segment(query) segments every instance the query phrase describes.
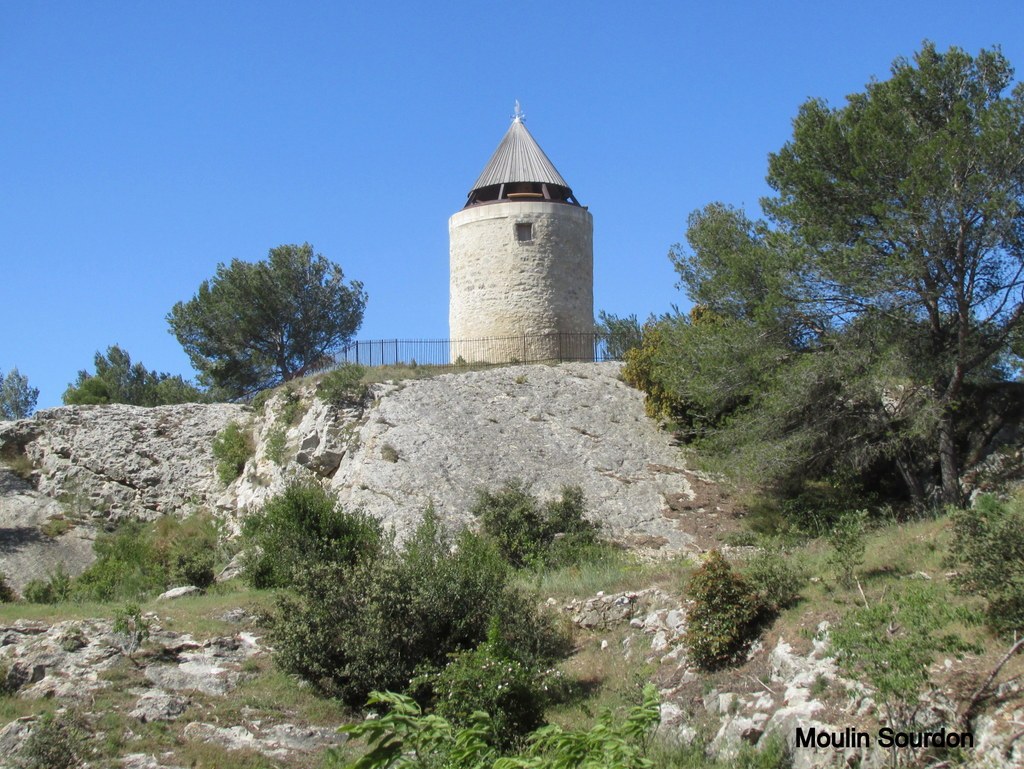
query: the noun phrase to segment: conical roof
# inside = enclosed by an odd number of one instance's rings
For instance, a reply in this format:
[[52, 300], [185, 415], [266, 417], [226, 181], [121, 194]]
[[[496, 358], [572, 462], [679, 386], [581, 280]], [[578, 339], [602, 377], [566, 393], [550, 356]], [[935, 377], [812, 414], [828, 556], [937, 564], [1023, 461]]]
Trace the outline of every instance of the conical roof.
[[474, 184], [473, 191], [486, 187], [517, 182], [523, 182], [555, 185], [569, 189], [569, 186], [529, 132], [522, 120], [522, 115], [518, 113], [486, 166]]

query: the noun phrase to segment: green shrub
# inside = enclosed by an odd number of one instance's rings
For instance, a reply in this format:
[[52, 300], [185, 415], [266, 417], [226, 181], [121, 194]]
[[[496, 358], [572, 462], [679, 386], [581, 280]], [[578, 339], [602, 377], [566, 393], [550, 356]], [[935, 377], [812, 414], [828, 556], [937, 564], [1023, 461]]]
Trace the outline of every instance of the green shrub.
[[215, 565], [220, 548], [218, 522], [209, 513], [198, 513], [182, 520], [171, 516], [164, 516], [151, 525], [155, 552], [165, 571], [162, 587], [190, 585], [205, 589], [214, 583], [215, 577]]
[[66, 713], [62, 714], [44, 713], [18, 753], [18, 769], [79, 769], [83, 764], [85, 732], [76, 716]]
[[548, 667], [555, 662], [568, 656], [572, 650], [572, 636], [565, 618], [555, 613], [537, 609], [538, 597], [510, 586], [505, 588], [494, 602], [487, 639], [503, 658], [517, 661], [529, 667]]
[[323, 401], [339, 407], [347, 403], [362, 401], [366, 393], [366, 386], [361, 382], [366, 372], [365, 367], [355, 364], [345, 363], [335, 370], [324, 375], [317, 386], [316, 395]]
[[176, 548], [171, 557], [169, 577], [168, 582], [180, 586], [188, 585], [204, 589], [212, 585], [215, 580], [215, 553], [211, 550], [199, 550], [195, 551], [184, 548]]
[[246, 462], [253, 454], [254, 450], [251, 437], [237, 422], [230, 422], [214, 439], [212, 446], [213, 455], [218, 460], [217, 469], [218, 477], [226, 486], [241, 475]]
[[694, 603], [688, 614], [688, 628], [684, 639], [691, 661], [704, 670], [715, 670], [737, 662], [757, 635], [766, 610], [760, 602], [757, 595], [745, 579], [735, 572], [718, 550], [712, 550], [702, 566], [690, 576], [686, 592]]
[[6, 574], [0, 571], [0, 603], [8, 603], [15, 602], [17, 599], [15, 592], [8, 583]]
[[768, 612], [774, 614], [795, 604], [799, 599], [801, 590], [806, 580], [806, 576], [799, 563], [795, 563], [793, 553], [783, 553], [777, 550], [762, 549], [744, 565], [741, 572], [760, 604]]
[[474, 712], [481, 711], [488, 713], [493, 733], [488, 741], [502, 748], [512, 747], [544, 722], [544, 710], [547, 703], [545, 678], [540, 672], [517, 661], [502, 657], [491, 643], [485, 642], [473, 650], [455, 653], [448, 664], [434, 680], [435, 712], [460, 728], [472, 726]]
[[349, 764], [338, 751], [329, 751], [325, 763], [328, 769], [396, 769], [400, 766], [441, 767], [448, 769], [479, 769], [492, 766], [512, 769], [654, 769], [655, 763], [649, 758], [651, 733], [661, 718], [655, 686], [649, 683], [644, 689], [642, 704], [632, 708], [623, 720], [616, 720], [610, 710], [604, 711], [591, 729], [568, 731], [556, 725], [544, 726], [529, 735], [527, 749], [514, 755], [500, 751], [487, 740], [494, 730], [491, 717], [483, 711], [472, 715], [469, 726], [459, 728], [437, 714], [425, 715], [412, 699], [398, 694], [374, 692], [368, 704], [384, 711], [380, 718], [365, 720], [341, 729], [353, 739], [364, 739], [370, 749], [365, 755]]
[[98, 559], [75, 581], [75, 595], [83, 599], [106, 601], [118, 599], [139, 599], [151, 593], [163, 590], [165, 574], [154, 547], [152, 533], [144, 523], [129, 521], [124, 523], [114, 532], [99, 535], [93, 546]]
[[287, 427], [298, 423], [305, 411], [303, 402], [299, 393], [292, 385], [287, 385], [284, 391], [283, 402], [279, 418], [280, 423]]
[[248, 517], [243, 524], [242, 540], [243, 554], [243, 577], [256, 588], [288, 587], [295, 581], [295, 574], [309, 563], [352, 565], [359, 560], [374, 557], [382, 548], [382, 530], [379, 521], [359, 511], [349, 512], [342, 509], [334, 496], [313, 482], [293, 482], [279, 495], [269, 500], [261, 510]]
[[[287, 671], [304, 677], [321, 693], [360, 707], [372, 690], [404, 690], [415, 676], [441, 671], [452, 652], [472, 649], [486, 639], [494, 616], [499, 625], [516, 629], [500, 640], [509, 648], [522, 638], [534, 638], [531, 649], [522, 652], [521, 658], [559, 647], [559, 642], [537, 637], [557, 632], [554, 625], [532, 620], [536, 606], [509, 597], [508, 568], [491, 542], [465, 531], [454, 544], [430, 510], [402, 549], [386, 546], [375, 557], [350, 563], [307, 561], [295, 575], [294, 593], [281, 595], [271, 621], [271, 637], [278, 663]], [[532, 618], [519, 617], [518, 612], [528, 612]]]
[[48, 580], [34, 579], [26, 583], [22, 590], [22, 596], [26, 602], [36, 604], [49, 604], [56, 603], [56, 598]]
[[507, 482], [498, 492], [480, 490], [472, 514], [480, 519], [483, 533], [495, 541], [503, 556], [515, 567], [531, 567], [563, 565], [587, 559], [596, 548], [598, 526], [584, 519], [585, 503], [582, 491], [579, 487], [564, 487], [560, 497], [542, 506], [523, 481], [514, 480]]
[[686, 405], [665, 384], [658, 371], [659, 362], [667, 340], [664, 323], [651, 319], [645, 323], [640, 332], [640, 345], [634, 343], [623, 351], [623, 365], [621, 376], [626, 383], [645, 393], [645, 411], [651, 418], [676, 421], [686, 410]]
[[72, 580], [62, 564], [58, 564], [55, 570], [49, 574], [46, 580], [36, 579], [29, 581], [21, 591], [26, 602], [39, 604], [53, 604], [67, 600], [71, 597], [72, 589]]
[[274, 389], [270, 388], [262, 390], [251, 398], [250, 405], [258, 414], [263, 414], [267, 402], [274, 393]]
[[142, 615], [139, 605], [135, 603], [129, 602], [115, 612], [111, 629], [117, 638], [123, 654], [131, 658], [150, 635], [150, 623]]
[[844, 587], [849, 588], [855, 584], [857, 568], [863, 563], [866, 544], [865, 539], [867, 512], [863, 510], [845, 514], [838, 519], [829, 533], [828, 540], [833, 549], [829, 562], [833, 569], [838, 583]]
[[986, 495], [979, 498], [974, 509], [959, 511], [953, 515], [953, 536], [951, 545], [950, 564], [960, 570], [953, 582], [964, 593], [980, 595], [986, 599], [986, 622], [997, 633], [1008, 635], [1024, 631], [1024, 499], [1019, 497], [1005, 503], [992, 496]]
[[101, 534], [93, 545], [97, 559], [86, 571], [72, 582], [71, 590], [74, 597], [85, 600], [109, 601], [118, 600], [126, 601], [141, 600], [174, 586], [186, 584], [204, 588], [213, 583], [218, 545], [218, 535], [215, 521], [207, 514], [198, 514], [182, 520], [167, 515], [151, 523], [125, 522], [115, 532]]
[[898, 730], [911, 730], [923, 705], [921, 695], [929, 684], [929, 668], [938, 653], [980, 652], [951, 631], [950, 625], [970, 619], [964, 610], [953, 605], [939, 588], [925, 584], [912, 584], [869, 605], [849, 611], [832, 630], [830, 640], [841, 669], [852, 678], [868, 682], [876, 691], [875, 699], [882, 702], [889, 725]]
[[71, 598], [73, 586], [73, 581], [62, 563], [58, 563], [55, 569], [49, 576], [49, 585], [56, 602], [61, 602], [69, 600]]
[[277, 425], [268, 431], [266, 438], [266, 456], [273, 462], [278, 465], [284, 465], [286, 457], [286, 432], [283, 426]]

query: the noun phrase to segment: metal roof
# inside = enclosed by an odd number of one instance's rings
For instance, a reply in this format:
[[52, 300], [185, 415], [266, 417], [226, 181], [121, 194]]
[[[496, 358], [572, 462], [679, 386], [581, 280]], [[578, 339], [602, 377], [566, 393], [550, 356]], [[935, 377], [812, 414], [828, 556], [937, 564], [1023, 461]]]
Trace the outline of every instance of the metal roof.
[[473, 186], [473, 191], [490, 186], [513, 182], [529, 182], [553, 184], [568, 188], [568, 184], [559, 173], [529, 132], [522, 121], [522, 115], [517, 111], [515, 118], [486, 166]]

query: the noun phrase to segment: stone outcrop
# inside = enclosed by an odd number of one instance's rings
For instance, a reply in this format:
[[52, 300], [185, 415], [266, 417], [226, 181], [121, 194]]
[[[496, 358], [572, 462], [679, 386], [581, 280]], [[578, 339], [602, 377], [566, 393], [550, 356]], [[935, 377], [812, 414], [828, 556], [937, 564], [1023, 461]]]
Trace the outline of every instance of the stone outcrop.
[[19, 592], [31, 579], [45, 579], [60, 567], [70, 574], [78, 574], [94, 559], [93, 544], [95, 527], [87, 523], [78, 523], [63, 531], [54, 527], [56, 523], [69, 520], [64, 506], [56, 500], [35, 490], [31, 484], [0, 464], [0, 569], [11, 587]]
[[[242, 476], [216, 502], [225, 515], [238, 518], [281, 490], [292, 476], [316, 477], [335, 491], [345, 506], [360, 507], [394, 529], [400, 539], [413, 528], [425, 509], [431, 507], [454, 527], [473, 524], [470, 512], [479, 488], [495, 489], [512, 478], [526, 481], [541, 498], [556, 497], [564, 485], [578, 485], [583, 489], [592, 518], [600, 522], [609, 536], [627, 545], [665, 554], [698, 548], [678, 513], [679, 504], [694, 501], [694, 485], [705, 482], [682, 463], [679, 450], [643, 411], [643, 395], [619, 380], [619, 363], [515, 366], [374, 385], [364, 403], [338, 408], [315, 398], [312, 389], [275, 393], [252, 423], [256, 449]], [[305, 412], [291, 425], [282, 420], [288, 399], [300, 397]], [[274, 433], [284, 433], [285, 460], [269, 451]]]
[[[66, 407], [44, 411], [27, 420], [0, 424], [0, 454], [30, 468], [27, 483], [0, 486], [0, 533], [36, 526], [48, 518], [64, 514], [92, 538], [88, 526], [124, 518], [148, 520], [164, 514], [183, 515], [203, 507], [216, 509], [234, 524], [296, 477], [314, 478], [333, 489], [346, 506], [363, 508], [404, 537], [429, 505], [454, 527], [472, 524], [470, 509], [480, 488], [494, 489], [512, 478], [526, 481], [541, 498], [555, 497], [566, 484], [582, 486], [592, 518], [600, 522], [608, 535], [628, 545], [666, 553], [696, 548], [693, 538], [680, 523], [679, 501], [694, 500], [693, 484], [704, 482], [682, 464], [678, 448], [643, 412], [643, 395], [618, 380], [618, 363], [509, 367], [373, 386], [365, 402], [336, 407], [315, 397], [315, 388], [305, 383], [277, 391], [260, 410], [232, 404], [166, 406], [148, 409], [128, 406]], [[211, 447], [214, 437], [232, 420], [250, 431], [255, 449], [240, 478], [225, 488], [217, 478]]]
[[[0, 666], [5, 672], [4, 689], [27, 698], [57, 698], [64, 702], [87, 700], [92, 692], [110, 686], [102, 674], [120, 661], [124, 653], [123, 640], [107, 620], [73, 620], [50, 624], [25, 619], [0, 627]], [[162, 628], [156, 615], [147, 615], [151, 633], [148, 646], [160, 651], [142, 659], [144, 674], [154, 687], [140, 692], [140, 713], [154, 713], [153, 697], [162, 698], [166, 692], [200, 692], [221, 697], [232, 691], [243, 677], [242, 665], [248, 659], [266, 653], [257, 637], [247, 631], [197, 642], [192, 636]], [[159, 706], [166, 712], [171, 705], [165, 702]]]
[[356, 433], [359, 448], [347, 453], [329, 482], [346, 504], [364, 508], [401, 532], [410, 529], [429, 505], [455, 526], [472, 524], [470, 511], [480, 487], [494, 489], [509, 479], [522, 479], [542, 498], [554, 498], [565, 485], [581, 486], [591, 515], [616, 540], [635, 547], [674, 552], [694, 548], [693, 538], [669, 516], [668, 496], [679, 495], [692, 500], [691, 472], [683, 465], [678, 447], [643, 412], [643, 395], [620, 381], [618, 363], [510, 367], [409, 381], [381, 394], [368, 409]]
[[19, 591], [32, 579], [44, 579], [59, 569], [76, 576], [94, 559], [92, 544], [98, 529], [124, 519], [151, 520], [165, 514], [183, 516], [212, 504], [222, 490], [212, 452], [212, 439], [231, 420], [247, 419], [247, 408], [231, 404], [183, 405], [146, 408], [122, 405], [65, 407], [41, 411], [31, 419], [0, 423], [0, 568], [13, 588]]
[[30, 419], [0, 423], [0, 454], [10, 462], [12, 457], [23, 458], [32, 468], [28, 479], [39, 494], [61, 502], [69, 514], [85, 519], [106, 521], [127, 518], [150, 520], [164, 514], [181, 514], [197, 506], [209, 505], [221, 492], [212, 451], [213, 437], [231, 421], [246, 419], [246, 407], [230, 404], [186, 404], [148, 408], [116, 404], [105, 406], [72, 406], [43, 410]]
[[228, 727], [193, 721], [184, 728], [183, 735], [186, 739], [218, 744], [229, 750], [251, 750], [274, 759], [286, 759], [296, 754], [319, 752], [327, 748], [337, 746], [345, 742], [345, 736], [338, 733], [337, 728], [310, 726], [301, 727], [293, 724], [270, 724], [252, 723]]
[[[611, 362], [507, 367], [373, 385], [364, 401], [335, 406], [317, 398], [311, 382], [277, 389], [260, 409], [236, 404], [188, 404], [150, 408], [120, 405], [64, 407], [42, 411], [30, 419], [0, 423], [0, 566], [17, 590], [32, 578], [44, 578], [59, 565], [74, 576], [89, 564], [96, 531], [124, 519], [151, 520], [165, 514], [184, 516], [201, 509], [215, 510], [236, 533], [241, 519], [296, 478], [314, 479], [335, 491], [343, 503], [378, 517], [402, 539], [430, 506], [453, 528], [474, 524], [470, 511], [479, 488], [495, 489], [511, 479], [524, 480], [542, 500], [557, 496], [564, 485], [581, 486], [592, 518], [602, 524], [605, 534], [628, 546], [662, 554], [699, 549], [687, 521], [716, 513], [703, 507], [694, 490], [713, 485], [686, 467], [670, 438], [643, 412], [643, 395], [618, 380], [619, 365]], [[216, 434], [235, 421], [251, 436], [254, 450], [240, 477], [226, 487], [217, 476], [212, 444]]]
[[[53, 698], [64, 707], [74, 707], [86, 721], [102, 716], [87, 711], [93, 694], [113, 684], [103, 674], [123, 661], [121, 639], [107, 620], [75, 620], [52, 624], [20, 620], [0, 628], [0, 670], [5, 671], [3, 689], [24, 699]], [[133, 661], [142, 671], [147, 686], [128, 690], [134, 701], [125, 712], [140, 723], [180, 721], [197, 698], [226, 698], [245, 677], [245, 662], [267, 654], [258, 637], [247, 631], [197, 641], [190, 635], [161, 627], [159, 616], [145, 615], [152, 631], [144, 651], [137, 653]], [[244, 725], [222, 725], [193, 721], [183, 726], [182, 735], [186, 740], [216, 743], [226, 748], [252, 750], [279, 760], [319, 751], [345, 741], [335, 727], [264, 720], [247, 720]], [[15, 720], [0, 729], [0, 766], [9, 766], [38, 724], [38, 719], [29, 717]], [[154, 756], [132, 752], [122, 758], [122, 766], [149, 769], [174, 766]]]
[[[782, 637], [768, 647], [757, 641], [748, 652], [748, 665], [731, 676], [714, 678], [720, 688], [703, 689], [707, 676], [690, 664], [686, 654], [687, 607], [678, 597], [654, 587], [645, 589], [576, 600], [562, 607], [576, 626], [598, 638], [611, 628], [631, 627], [617, 651], [606, 639], [599, 642], [603, 654], [619, 654], [628, 659], [638, 656], [656, 669], [654, 680], [660, 682], [661, 736], [671, 741], [693, 742], [702, 733], [709, 737], [705, 747], [710, 757], [729, 761], [745, 746], [764, 747], [769, 740], [780, 739], [790, 756], [794, 769], [843, 769], [854, 766], [875, 769], [890, 766], [891, 754], [874, 739], [886, 715], [868, 685], [841, 675], [829, 643], [829, 622], [820, 623], [808, 649], [799, 651]], [[1024, 765], [1024, 746], [1020, 726], [1023, 683], [1012, 681], [1001, 685], [993, 700], [996, 706], [974, 721], [975, 748], [966, 753], [964, 766], [973, 769], [1009, 769]], [[847, 727], [871, 733], [873, 743], [866, 747], [797, 747], [797, 728], [841, 735]], [[942, 691], [934, 690], [922, 695], [922, 729], [933, 730], [960, 723], [955, 705]], [[946, 659], [935, 667], [948, 669], [953, 663]]]

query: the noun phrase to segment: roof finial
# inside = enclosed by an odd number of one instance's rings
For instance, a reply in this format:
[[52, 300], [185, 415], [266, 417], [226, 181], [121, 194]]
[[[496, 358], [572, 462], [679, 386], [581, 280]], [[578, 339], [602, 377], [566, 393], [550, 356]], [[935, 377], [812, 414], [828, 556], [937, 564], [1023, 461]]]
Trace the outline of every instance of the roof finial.
[[513, 120], [514, 123], [522, 123], [524, 119], [525, 115], [522, 111], [520, 105], [518, 98], [515, 102]]

